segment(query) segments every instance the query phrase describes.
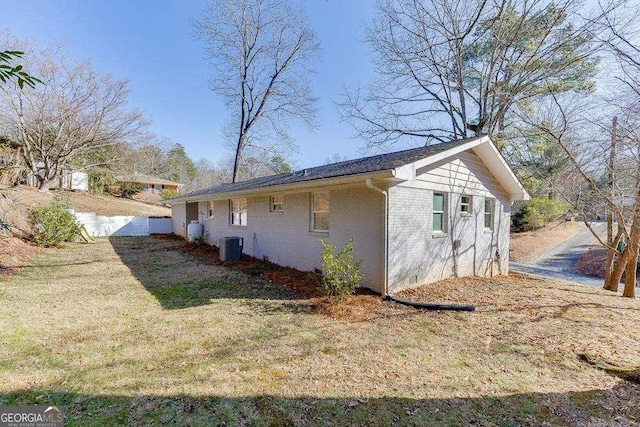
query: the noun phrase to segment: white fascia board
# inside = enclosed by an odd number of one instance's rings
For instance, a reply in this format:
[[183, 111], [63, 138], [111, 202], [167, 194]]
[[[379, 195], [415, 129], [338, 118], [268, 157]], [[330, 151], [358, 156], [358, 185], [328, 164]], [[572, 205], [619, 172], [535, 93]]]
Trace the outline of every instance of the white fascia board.
[[321, 178], [313, 180], [281, 185], [268, 186], [238, 191], [200, 195], [192, 197], [180, 197], [164, 201], [171, 204], [212, 200], [222, 200], [226, 199], [259, 195], [280, 193], [287, 192], [289, 193], [301, 191], [300, 192], [315, 188], [319, 189], [323, 189], [334, 186], [364, 182], [368, 179], [381, 179], [393, 177], [393, 170], [385, 170], [370, 173], [358, 174], [327, 178]]

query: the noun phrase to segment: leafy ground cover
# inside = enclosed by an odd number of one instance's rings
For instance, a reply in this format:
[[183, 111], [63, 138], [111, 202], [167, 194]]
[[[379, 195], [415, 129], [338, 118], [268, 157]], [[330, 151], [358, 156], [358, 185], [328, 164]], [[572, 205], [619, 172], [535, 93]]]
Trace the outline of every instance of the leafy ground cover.
[[53, 404], [62, 407], [69, 425], [153, 425], [173, 423], [197, 425], [567, 425], [633, 425], [640, 422], [640, 384], [621, 379], [584, 361], [586, 355], [615, 365], [640, 366], [640, 301], [620, 298], [600, 290], [515, 276], [486, 279], [473, 278], [449, 280], [402, 293], [402, 297], [425, 301], [474, 303], [478, 309], [473, 313], [420, 311], [383, 301], [371, 295], [361, 295], [347, 302], [369, 313], [360, 321], [347, 321], [316, 313], [317, 297], [299, 294], [286, 287], [247, 273], [209, 262], [203, 254], [185, 251], [177, 240], [150, 238], [115, 238], [90, 245], [73, 244], [64, 249], [38, 255], [14, 274], [0, 279], [0, 404]]

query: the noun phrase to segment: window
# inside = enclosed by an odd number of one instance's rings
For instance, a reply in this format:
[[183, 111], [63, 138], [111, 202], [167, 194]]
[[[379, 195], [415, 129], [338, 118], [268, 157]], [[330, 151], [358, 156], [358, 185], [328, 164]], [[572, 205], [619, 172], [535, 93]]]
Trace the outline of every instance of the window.
[[231, 207], [231, 214], [230, 219], [231, 225], [238, 226], [247, 226], [247, 198], [241, 198], [239, 199], [233, 199], [230, 201]]
[[485, 198], [484, 205], [484, 227], [488, 229], [493, 229], [493, 207], [494, 203], [493, 199], [487, 198]]
[[446, 232], [446, 202], [444, 193], [433, 193], [433, 232]]
[[311, 230], [325, 232], [329, 231], [329, 192], [317, 192], [312, 194], [312, 205], [311, 226]]
[[212, 201], [207, 201], [207, 215], [210, 219], [214, 217], [214, 202]]
[[461, 196], [460, 205], [460, 210], [461, 214], [466, 215], [470, 215], [472, 212], [472, 197], [467, 195], [463, 195]]
[[282, 195], [277, 195], [275, 196], [271, 196], [270, 199], [270, 211], [273, 212], [283, 212], [284, 208], [284, 196]]

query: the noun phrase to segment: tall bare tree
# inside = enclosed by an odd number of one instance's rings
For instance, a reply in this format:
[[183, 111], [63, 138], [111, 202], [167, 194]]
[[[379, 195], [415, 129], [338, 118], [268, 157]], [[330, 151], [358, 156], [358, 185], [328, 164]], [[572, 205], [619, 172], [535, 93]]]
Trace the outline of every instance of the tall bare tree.
[[[614, 254], [617, 260], [615, 264], [605, 270], [604, 289], [617, 291], [622, 275], [626, 272], [623, 296], [635, 297], [636, 267], [640, 242], [640, 134], [637, 130], [640, 125], [638, 112], [629, 107], [640, 99], [617, 107], [618, 120], [616, 126], [616, 173], [610, 174], [606, 160], [609, 156], [610, 125], [606, 124], [606, 117], [598, 124], [592, 110], [588, 111], [583, 102], [571, 105], [567, 101], [555, 97], [544, 106], [539, 107], [536, 116], [521, 117], [539, 131], [538, 138], [545, 139], [561, 148], [565, 157], [572, 165], [573, 177], [582, 180], [582, 190], [558, 188], [558, 192], [576, 211], [580, 212], [586, 225], [601, 245]], [[589, 221], [596, 210], [602, 212], [603, 208], [612, 213], [618, 229], [611, 240], [602, 236]], [[610, 186], [607, 181], [611, 175], [615, 177]], [[595, 205], [597, 209], [590, 209], [590, 205]]]
[[319, 53], [319, 44], [315, 35], [310, 29], [302, 9], [294, 6], [287, 0], [212, 0], [202, 12], [202, 16], [194, 21], [196, 35], [206, 43], [206, 55], [215, 69], [210, 88], [223, 97], [233, 116], [227, 136], [231, 139], [235, 153], [232, 181], [238, 180], [244, 152], [247, 147], [259, 147], [274, 137], [278, 139], [277, 143], [272, 145], [272, 149], [279, 149], [292, 142], [287, 130], [289, 119], [300, 119], [309, 126], [313, 125], [315, 99], [308, 81], [312, 63]]
[[371, 146], [393, 143], [404, 137], [442, 141], [483, 134], [498, 136], [506, 129], [509, 111], [517, 107], [525, 108], [550, 91], [557, 93], [571, 90], [586, 91], [591, 90], [596, 61], [591, 55], [589, 24], [577, 24], [577, 13], [584, 3], [578, 0], [562, 0], [554, 2], [547, 0], [379, 0], [377, 18], [368, 30], [366, 41], [374, 51], [379, 78], [367, 91], [361, 89], [347, 93], [341, 105], [342, 115], [352, 122], [358, 134]]
[[[25, 87], [21, 89], [5, 85], [0, 87], [0, 133], [9, 137], [20, 156], [21, 164], [37, 178], [40, 190], [47, 190], [50, 183], [58, 177], [64, 167], [77, 157], [91, 159], [86, 154], [120, 142], [125, 142], [138, 134], [147, 125], [141, 113], [128, 107], [127, 98], [129, 92], [127, 79], [118, 81], [93, 70], [89, 61], [73, 66], [54, 52], [40, 57], [34, 56], [29, 57], [29, 67], [42, 81], [33, 88]], [[84, 164], [84, 168], [91, 168], [93, 164]]]

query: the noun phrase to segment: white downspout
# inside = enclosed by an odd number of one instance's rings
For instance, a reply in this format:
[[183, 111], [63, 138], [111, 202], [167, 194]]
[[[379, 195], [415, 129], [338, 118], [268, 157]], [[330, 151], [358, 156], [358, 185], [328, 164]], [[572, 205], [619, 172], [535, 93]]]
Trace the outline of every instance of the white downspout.
[[368, 188], [378, 192], [384, 195], [385, 199], [384, 222], [384, 282], [383, 297], [386, 297], [388, 294], [388, 209], [388, 192], [374, 185], [369, 177], [366, 181], [366, 185]]

